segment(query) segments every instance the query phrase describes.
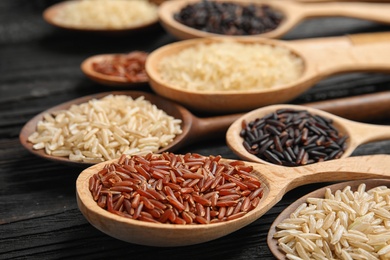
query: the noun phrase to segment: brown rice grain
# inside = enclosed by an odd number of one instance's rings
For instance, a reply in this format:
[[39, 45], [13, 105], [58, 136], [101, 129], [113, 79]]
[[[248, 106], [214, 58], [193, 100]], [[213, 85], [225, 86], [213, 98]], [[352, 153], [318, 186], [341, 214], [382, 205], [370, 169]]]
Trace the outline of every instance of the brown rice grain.
[[[170, 116], [142, 97], [134, 99], [124, 95], [108, 95], [100, 99], [93, 99], [85, 103], [71, 106], [68, 110], [58, 111], [44, 115], [42, 120], [38, 122], [36, 131], [28, 137], [28, 141], [32, 143], [35, 150], [44, 149], [46, 153], [55, 156], [64, 156], [73, 161], [93, 163], [115, 158], [123, 154], [148, 154], [168, 145], [172, 142], [176, 135], [181, 134], [181, 121]], [[156, 112], [157, 116], [153, 116]]]
[[[311, 198], [307, 199], [307, 206], [302, 204], [297, 208], [296, 213], [291, 214], [290, 218], [284, 220], [276, 227], [280, 230], [275, 233], [274, 238], [278, 240], [280, 250], [287, 254], [302, 258], [306, 258], [306, 253], [309, 258], [318, 259], [388, 259], [390, 256], [390, 229], [385, 225], [385, 221], [389, 219], [387, 205], [385, 196], [390, 189], [386, 187], [376, 187], [366, 192], [366, 185], [360, 185], [355, 193], [351, 191], [350, 186], [334, 193], [326, 190], [324, 199]], [[297, 218], [305, 220], [300, 224], [293, 224], [292, 220]], [[317, 209], [321, 204], [325, 211]], [[286, 245], [295, 250], [289, 251]], [[311, 229], [315, 223], [315, 230]], [[294, 233], [294, 239], [290, 238]], [[377, 195], [380, 191], [381, 195]]]

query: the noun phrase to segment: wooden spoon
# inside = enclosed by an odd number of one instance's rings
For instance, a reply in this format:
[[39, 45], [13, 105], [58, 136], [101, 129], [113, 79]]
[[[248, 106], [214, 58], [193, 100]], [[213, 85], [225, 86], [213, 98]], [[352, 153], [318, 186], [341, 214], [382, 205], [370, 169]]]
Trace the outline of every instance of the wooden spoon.
[[229, 234], [249, 224], [262, 216], [280, 200], [286, 192], [301, 185], [325, 181], [335, 181], [390, 177], [390, 155], [373, 155], [372, 156], [352, 157], [292, 168], [274, 166], [245, 162], [254, 167], [254, 172], [262, 183], [264, 190], [263, 197], [256, 208], [240, 218], [226, 222], [201, 225], [186, 225], [150, 223], [126, 218], [113, 214], [99, 207], [92, 197], [89, 187], [89, 180], [91, 176], [104, 167], [107, 162], [95, 165], [82, 171], [76, 182], [77, 200], [79, 208], [88, 221], [96, 228], [113, 237], [132, 243], [153, 246], [180, 246], [196, 244], [212, 240]]
[[146, 92], [136, 91], [113, 91], [109, 92], [105, 92], [92, 95], [86, 96], [69, 101], [51, 108], [37, 115], [24, 125], [19, 136], [20, 141], [25, 148], [32, 153], [45, 159], [72, 165], [75, 166], [87, 167], [93, 164], [89, 163], [72, 161], [65, 157], [54, 156], [46, 154], [44, 150], [35, 150], [32, 143], [28, 141], [28, 137], [34, 132], [36, 131], [37, 123], [42, 120], [45, 113], [50, 113], [60, 110], [69, 109], [71, 105], [84, 103], [94, 98], [101, 98], [110, 94], [117, 95], [127, 95], [135, 98], [143, 96], [153, 104], [155, 104], [158, 108], [163, 110], [168, 114], [182, 121], [181, 130], [182, 128], [182, 134], [178, 135], [171, 144], [159, 150], [158, 152], [162, 152], [170, 150], [176, 150], [189, 143], [204, 139], [223, 136], [228, 126], [239, 116], [234, 114], [232, 115], [221, 116], [210, 118], [199, 118], [190, 113], [191, 112], [179, 105], [166, 99]]
[[278, 249], [277, 239], [274, 239], [273, 237], [276, 231], [276, 226], [280, 223], [285, 219], [290, 217], [291, 213], [292, 213], [302, 204], [306, 202], [307, 198], [324, 198], [326, 188], [329, 188], [333, 193], [338, 190], [343, 190], [345, 187], [350, 186], [352, 191], [356, 191], [360, 184], [366, 184], [366, 190], [368, 190], [380, 186], [384, 185], [390, 187], [390, 180], [386, 179], [370, 179], [368, 180], [364, 180], [344, 182], [339, 183], [331, 185], [321, 188], [306, 195], [302, 197], [289, 206], [284, 210], [279, 215], [274, 221], [270, 228], [267, 238], [267, 243], [270, 249], [274, 256], [278, 259], [287, 259], [284, 253]]
[[158, 16], [154, 19], [148, 22], [142, 24], [134, 25], [130, 25], [120, 28], [110, 28], [106, 29], [98, 28], [88, 28], [81, 26], [83, 25], [77, 26], [73, 26], [64, 24], [56, 19], [60, 11], [68, 5], [74, 3], [74, 0], [72, 1], [66, 1], [60, 2], [51, 6], [44, 10], [43, 15], [44, 20], [48, 23], [56, 27], [70, 31], [76, 31], [86, 33], [93, 33], [107, 35], [121, 35], [138, 32], [146, 31], [153, 28], [159, 24], [158, 20]]
[[279, 109], [287, 108], [298, 110], [306, 110], [313, 115], [319, 115], [332, 120], [335, 128], [344, 136], [349, 136], [346, 142], [347, 146], [342, 156], [342, 158], [350, 156], [355, 149], [360, 145], [365, 143], [383, 140], [390, 138], [390, 126], [376, 125], [356, 122], [331, 114], [327, 112], [310, 107], [306, 107], [297, 105], [290, 105], [284, 104], [282, 105], [276, 105], [268, 106], [254, 110], [244, 115], [231, 124], [231, 125], [227, 131], [226, 136], [227, 144], [233, 152], [241, 158], [245, 160], [261, 163], [274, 165], [276, 165], [261, 159], [255, 155], [248, 152], [243, 145], [243, 139], [240, 135], [240, 131], [242, 130], [242, 121], [250, 122], [257, 118], [261, 118], [268, 114], [272, 113]]
[[[101, 98], [109, 94], [118, 95], [127, 95], [135, 98], [142, 96], [170, 115], [174, 117], [182, 120], [182, 134], [178, 135], [170, 145], [159, 150], [159, 152], [170, 151], [176, 151], [186, 145], [197, 142], [220, 137], [225, 135], [227, 130], [231, 123], [238, 119], [243, 114], [235, 114], [202, 118], [196, 116], [182, 106], [158, 96], [146, 92], [136, 91], [113, 91], [86, 96], [69, 101], [51, 108], [38, 114], [25, 124], [20, 133], [19, 138], [22, 145], [30, 152], [42, 158], [74, 166], [89, 167], [91, 163], [78, 162], [70, 161], [68, 158], [49, 155], [42, 150], [37, 150], [33, 149], [33, 144], [28, 141], [28, 137], [36, 130], [37, 123], [42, 119], [44, 114], [69, 108], [73, 104], [80, 104], [88, 101], [94, 98]], [[349, 111], [358, 111], [364, 106], [368, 112], [359, 114], [353, 113], [349, 114], [356, 119], [361, 120], [382, 119], [388, 117], [388, 111], [390, 108], [390, 92], [386, 93], [381, 93], [369, 94], [362, 97], [361, 96], [335, 99], [328, 102], [322, 101], [318, 103], [314, 102], [307, 105], [321, 109], [331, 110], [334, 113], [338, 113], [343, 114]], [[334, 103], [333, 107], [328, 103]], [[375, 112], [372, 115], [371, 111]]]
[[[260, 38], [233, 39], [224, 37], [212, 38], [201, 38], [182, 41], [166, 45], [150, 53], [145, 66], [152, 89], [159, 95], [175, 101], [195, 111], [203, 111], [209, 113], [227, 113], [246, 112], [263, 106], [280, 103], [284, 103], [295, 98], [313, 86], [322, 79], [331, 75], [356, 71], [367, 71], [390, 72], [390, 33], [375, 33], [373, 34], [360, 34], [347, 36], [289, 41], [283, 41]], [[190, 90], [174, 86], [162, 78], [159, 68], [159, 64], [163, 58], [174, 55], [183, 50], [202, 44], [210, 44], [224, 40], [236, 41], [245, 44], [257, 43], [283, 47], [290, 50], [303, 60], [304, 68], [302, 75], [292, 82], [270, 88], [242, 91], [233, 90], [229, 91], [208, 91]]]
[[[246, 5], [253, 4], [262, 6], [267, 5], [283, 14], [284, 18], [277, 28], [271, 31], [261, 34], [242, 36], [230, 36], [233, 37], [254, 37], [279, 38], [288, 32], [301, 22], [307, 18], [342, 16], [368, 20], [381, 23], [390, 23], [390, 18], [388, 14], [390, 11], [390, 6], [385, 3], [366, 3], [362, 2], [346, 3], [329, 2], [325, 3], [301, 3], [293, 1], [252, 0], [212, 0], [218, 2], [228, 2]], [[159, 8], [159, 16], [161, 24], [167, 31], [179, 39], [184, 39], [222, 36], [219, 34], [203, 31], [187, 26], [179, 22], [174, 19], [174, 14], [180, 12], [181, 9], [190, 4], [201, 2], [201, 0], [171, 0], [161, 4]]]
[[121, 55], [126, 55], [124, 54], [101, 54], [99, 55], [95, 55], [88, 58], [81, 63], [81, 69], [85, 75], [95, 82], [105, 85], [117, 87], [117, 86], [122, 87], [139, 87], [146, 86], [148, 80], [136, 81], [130, 81], [126, 77], [113, 76], [97, 72], [93, 67], [93, 64], [105, 61], [108, 62], [116, 56]]

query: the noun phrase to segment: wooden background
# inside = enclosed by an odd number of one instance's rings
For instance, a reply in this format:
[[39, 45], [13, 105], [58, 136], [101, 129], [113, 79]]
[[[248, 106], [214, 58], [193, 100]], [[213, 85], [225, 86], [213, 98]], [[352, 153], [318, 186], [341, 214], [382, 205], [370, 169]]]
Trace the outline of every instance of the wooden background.
[[[274, 259], [265, 242], [269, 227], [278, 214], [288, 205], [303, 195], [326, 184], [308, 185], [294, 190], [285, 195], [284, 199], [254, 223], [230, 235], [204, 244], [175, 248], [156, 248], [131, 244], [120, 241], [103, 234], [88, 223], [77, 208], [75, 197], [75, 181], [81, 169], [58, 164], [44, 160], [28, 153], [20, 144], [18, 137], [20, 129], [30, 118], [44, 110], [60, 103], [82, 96], [94, 93], [113, 90], [113, 88], [99, 85], [86, 78], [80, 70], [80, 63], [89, 56], [102, 53], [127, 52], [134, 50], [150, 51], [176, 40], [160, 27], [141, 34], [112, 37], [74, 33], [63, 31], [46, 24], [41, 17], [43, 9], [59, 1], [41, 0], [0, 0], [0, 259], [95, 259], [99, 258], [124, 259]], [[390, 75], [375, 73], [354, 73], [329, 78], [320, 82], [310, 90], [290, 103], [302, 103], [381, 92], [390, 90]], [[390, 27], [366, 21], [346, 18], [333, 17], [305, 21], [282, 39], [289, 40], [313, 37], [335, 36], [353, 33], [387, 31]], [[219, 139], [187, 147], [177, 153], [194, 152], [206, 155], [219, 154], [227, 158], [237, 158], [226, 146], [223, 135]], [[390, 155], [390, 141], [382, 141], [361, 146], [353, 155], [386, 153]], [[390, 111], [382, 121], [364, 120], [373, 123], [390, 124]]]

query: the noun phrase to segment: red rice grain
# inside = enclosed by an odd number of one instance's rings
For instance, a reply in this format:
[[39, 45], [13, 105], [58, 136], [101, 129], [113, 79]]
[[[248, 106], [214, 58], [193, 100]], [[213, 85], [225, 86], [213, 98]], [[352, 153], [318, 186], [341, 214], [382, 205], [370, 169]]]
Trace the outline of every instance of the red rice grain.
[[130, 156], [122, 155], [117, 162], [105, 165], [103, 169], [93, 175], [89, 181], [89, 187], [92, 196], [98, 206], [116, 215], [148, 222], [179, 224], [209, 224], [232, 220], [242, 217], [258, 205], [263, 194], [261, 183], [253, 173], [253, 168], [240, 161], [222, 162], [220, 156], [204, 156], [188, 153], [184, 155], [176, 155], [172, 153], [165, 153], [161, 154], [148, 154], [144, 156]]

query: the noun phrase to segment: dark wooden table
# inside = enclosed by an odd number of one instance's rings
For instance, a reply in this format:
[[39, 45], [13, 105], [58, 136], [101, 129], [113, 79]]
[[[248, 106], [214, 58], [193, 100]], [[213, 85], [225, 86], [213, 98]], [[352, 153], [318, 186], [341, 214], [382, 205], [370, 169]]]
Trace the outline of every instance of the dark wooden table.
[[[89, 224], [78, 209], [75, 198], [75, 181], [81, 169], [58, 164], [36, 157], [25, 150], [19, 142], [18, 135], [22, 127], [28, 120], [41, 111], [68, 100], [89, 94], [113, 90], [113, 88], [99, 85], [86, 78], [80, 70], [80, 63], [86, 58], [95, 54], [139, 50], [150, 51], [176, 40], [160, 27], [146, 33], [116, 37], [89, 35], [63, 31], [46, 24], [41, 17], [43, 9], [57, 1], [47, 0], [1, 0], [0, 6], [0, 259], [93, 259], [98, 258], [125, 259], [274, 259], [266, 243], [266, 235], [271, 224], [278, 214], [288, 205], [304, 194], [325, 185], [325, 183], [309, 185], [290, 191], [283, 199], [265, 215], [250, 225], [230, 235], [204, 244], [175, 248], [158, 248], [130, 244], [115, 239], [102, 233]], [[310, 90], [290, 103], [304, 103], [388, 91], [390, 90], [390, 75], [378, 73], [353, 73], [329, 78], [320, 82]], [[309, 20], [301, 24], [283, 38], [287, 40], [314, 37], [336, 36], [352, 33], [386, 31], [390, 27], [366, 21], [333, 17], [335, 18]], [[212, 154], [219, 154], [227, 158], [237, 158], [225, 144], [223, 135], [219, 139], [186, 147], [177, 153], [195, 152], [207, 155]], [[390, 153], [390, 141], [382, 141], [361, 146], [353, 155]], [[364, 119], [368, 122], [390, 124], [390, 112], [379, 120]]]

